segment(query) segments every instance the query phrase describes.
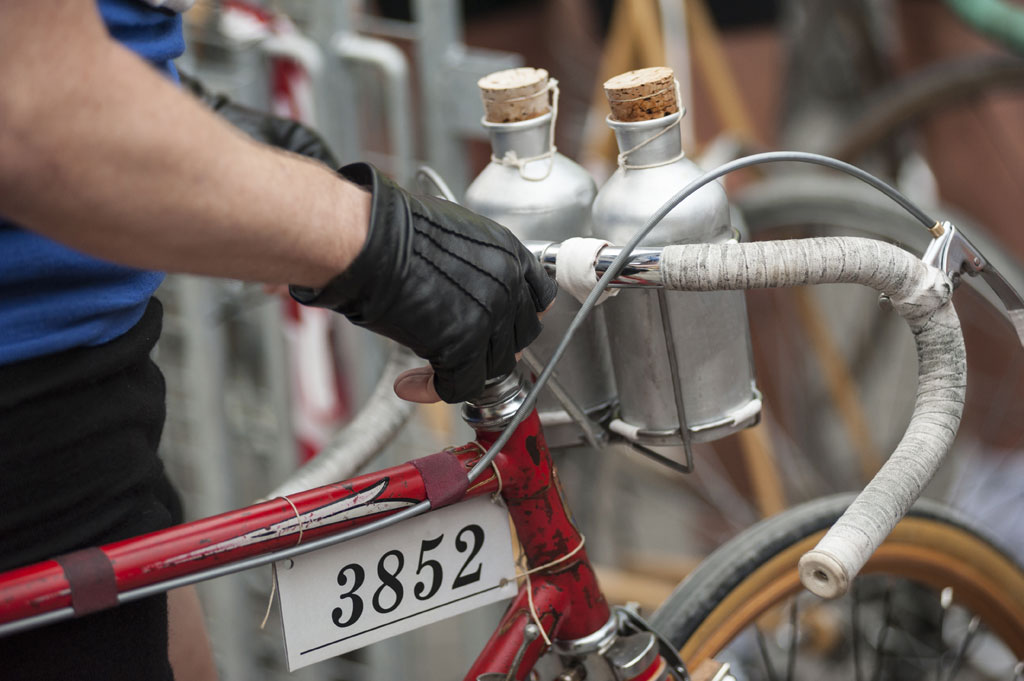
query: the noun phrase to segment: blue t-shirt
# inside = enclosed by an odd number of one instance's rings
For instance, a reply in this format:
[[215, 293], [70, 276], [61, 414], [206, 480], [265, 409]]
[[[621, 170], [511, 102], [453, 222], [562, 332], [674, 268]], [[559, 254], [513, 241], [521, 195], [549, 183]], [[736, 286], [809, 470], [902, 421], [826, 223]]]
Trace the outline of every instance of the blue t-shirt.
[[[113, 264], [79, 253], [0, 218], [0, 365], [49, 354], [76, 347], [98, 345], [118, 337], [139, 321], [150, 297], [163, 279], [163, 273], [144, 271]], [[97, 0], [99, 10], [111, 36], [138, 54], [175, 81], [177, 77], [172, 61], [184, 52], [181, 17], [168, 11], [153, 8], [137, 0]]]

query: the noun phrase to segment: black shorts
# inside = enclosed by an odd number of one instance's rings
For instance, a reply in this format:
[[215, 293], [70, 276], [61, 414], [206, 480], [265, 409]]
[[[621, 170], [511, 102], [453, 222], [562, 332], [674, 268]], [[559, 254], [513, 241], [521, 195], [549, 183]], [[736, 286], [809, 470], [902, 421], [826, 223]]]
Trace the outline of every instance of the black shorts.
[[[156, 452], [165, 416], [164, 378], [149, 356], [161, 330], [162, 308], [153, 298], [140, 322], [123, 336], [101, 346], [77, 349], [0, 367], [0, 572], [85, 547], [99, 545], [168, 527], [182, 521], [180, 501], [167, 480]], [[173, 679], [167, 655], [167, 598], [161, 595], [51, 626], [0, 639], [0, 680], [58, 680], [141, 679], [163, 681]]]

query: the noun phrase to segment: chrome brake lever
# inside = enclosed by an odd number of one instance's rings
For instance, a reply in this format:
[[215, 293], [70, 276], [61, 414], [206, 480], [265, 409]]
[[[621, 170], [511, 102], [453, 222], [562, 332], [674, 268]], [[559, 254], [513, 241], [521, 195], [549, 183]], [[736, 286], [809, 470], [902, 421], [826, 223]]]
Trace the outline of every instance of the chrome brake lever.
[[929, 245], [922, 259], [925, 263], [941, 269], [952, 279], [954, 285], [958, 285], [962, 275], [981, 276], [1003, 304], [1005, 315], [1012, 325], [1023, 348], [1024, 346], [1024, 299], [974, 245], [968, 238], [949, 221], [945, 221], [932, 228], [932, 232], [936, 237]]

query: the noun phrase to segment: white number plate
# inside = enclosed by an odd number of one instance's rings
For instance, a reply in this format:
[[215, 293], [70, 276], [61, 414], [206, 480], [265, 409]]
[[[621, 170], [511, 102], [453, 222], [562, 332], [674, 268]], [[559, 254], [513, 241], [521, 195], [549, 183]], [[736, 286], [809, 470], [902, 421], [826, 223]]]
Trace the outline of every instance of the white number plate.
[[515, 595], [515, 567], [507, 510], [485, 496], [462, 502], [405, 521], [381, 531], [276, 564], [276, 569], [287, 657], [290, 671]]

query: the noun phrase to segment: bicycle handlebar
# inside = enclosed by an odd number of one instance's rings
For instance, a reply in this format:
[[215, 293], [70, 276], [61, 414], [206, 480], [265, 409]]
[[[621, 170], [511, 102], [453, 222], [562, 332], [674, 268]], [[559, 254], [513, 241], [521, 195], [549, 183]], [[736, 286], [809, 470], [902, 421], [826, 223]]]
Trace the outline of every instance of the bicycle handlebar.
[[[609, 283], [608, 288], [640, 288], [663, 287], [661, 265], [662, 248], [651, 248], [639, 247], [634, 249], [619, 275]], [[542, 241], [523, 241], [525, 245], [544, 267], [547, 273], [554, 279], [556, 273], [558, 256], [561, 252], [564, 258], [563, 243]], [[601, 249], [594, 264], [594, 271], [598, 277], [603, 276], [624, 249], [621, 247], [608, 245]]]
[[[692, 291], [736, 290], [830, 283], [859, 283], [880, 291], [910, 326], [916, 340], [919, 361], [917, 401], [906, 434], [882, 468], [820, 542], [800, 560], [800, 577], [805, 587], [821, 597], [832, 598], [845, 594], [851, 581], [921, 493], [950, 448], [959, 425], [966, 388], [966, 355], [959, 320], [950, 301], [954, 284], [945, 273], [897, 247], [880, 241], [846, 236], [766, 242], [683, 245], [641, 250], [614, 280], [618, 286], [643, 287], [662, 286], [666, 289]], [[557, 245], [534, 242], [527, 245], [550, 270], [557, 258]], [[618, 250], [607, 246], [598, 257], [597, 268], [606, 267]]]

